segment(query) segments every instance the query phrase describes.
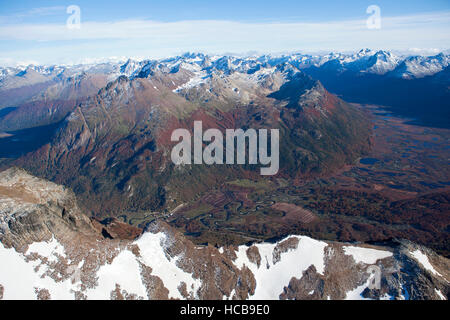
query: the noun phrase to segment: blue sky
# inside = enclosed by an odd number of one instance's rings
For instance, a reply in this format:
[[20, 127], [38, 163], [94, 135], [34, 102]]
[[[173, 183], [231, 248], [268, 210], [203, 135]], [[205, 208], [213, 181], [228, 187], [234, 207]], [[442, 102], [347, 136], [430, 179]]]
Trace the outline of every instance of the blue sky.
[[148, 19], [160, 21], [197, 20], [232, 20], [252, 22], [269, 21], [314, 21], [319, 22], [324, 21], [366, 17], [365, 9], [370, 5], [375, 4], [382, 8], [385, 15], [390, 16], [429, 12], [444, 10], [450, 10], [450, 2], [446, 0], [373, 1], [355, 0], [346, 1], [326, 0], [272, 0], [268, 1], [260, 0], [224, 0], [220, 1], [210, 0], [173, 0], [157, 1], [153, 0], [139, 1], [134, 0], [122, 1], [91, 0], [87, 1], [18, 1], [2, 1], [0, 5], [1, 15], [17, 15], [38, 8], [44, 8], [61, 7], [60, 12], [53, 15], [28, 17], [35, 22], [57, 22], [66, 16], [64, 8], [73, 4], [80, 6], [84, 17], [87, 21], [110, 21], [134, 18]]
[[[450, 0], [408, 1], [380, 1], [376, 0], [326, 1], [315, 0], [303, 1], [296, 0], [248, 1], [229, 0], [225, 1], [204, 0], [128, 1], [19, 1], [0, 1], [0, 65], [31, 62], [45, 64], [86, 62], [112, 57], [160, 57], [177, 54], [187, 51], [201, 51], [209, 53], [283, 52], [292, 51], [314, 52], [358, 50], [363, 47], [429, 54], [450, 49]], [[81, 29], [69, 30], [66, 26], [67, 15], [66, 10], [69, 5], [78, 5], [81, 11]], [[375, 4], [381, 9], [381, 29], [367, 29], [366, 20], [371, 15], [366, 13], [367, 6]]]

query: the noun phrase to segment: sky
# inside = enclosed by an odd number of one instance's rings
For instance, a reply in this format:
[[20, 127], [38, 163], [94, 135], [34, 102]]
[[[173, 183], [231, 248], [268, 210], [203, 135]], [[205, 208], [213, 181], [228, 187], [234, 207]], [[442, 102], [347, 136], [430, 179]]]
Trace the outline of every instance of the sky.
[[345, 1], [319, 0], [258, 0], [222, 0], [176, 0], [156, 1], [152, 0], [94, 1], [77, 0], [65, 1], [18, 1], [0, 1], [0, 65], [29, 64], [66, 64], [102, 61], [106, 59], [145, 58], [160, 58], [180, 54], [187, 51], [214, 54], [232, 53], [237, 54], [303, 52], [307, 53], [344, 52], [356, 51], [362, 48], [391, 50], [405, 54], [420, 54], [429, 55], [450, 49], [450, 0], [406, 1], [357, 0]]

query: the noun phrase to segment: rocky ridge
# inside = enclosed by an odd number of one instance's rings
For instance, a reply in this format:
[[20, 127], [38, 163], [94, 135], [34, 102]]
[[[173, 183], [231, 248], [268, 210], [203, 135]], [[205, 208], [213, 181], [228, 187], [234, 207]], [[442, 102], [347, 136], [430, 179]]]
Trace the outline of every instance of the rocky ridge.
[[[33, 177], [21, 169], [12, 168], [0, 173], [0, 287], [0, 299], [236, 299], [446, 299], [449, 294], [449, 261], [426, 248], [410, 242], [399, 241], [381, 245], [352, 244], [320, 241], [303, 236], [293, 235], [273, 243], [257, 243], [235, 247], [196, 246], [168, 225], [157, 221], [149, 225], [143, 233], [137, 232], [132, 236], [116, 231], [130, 228], [116, 221], [107, 233], [108, 222], [102, 224], [83, 215], [71, 191], [47, 181]], [[370, 283], [379, 277], [380, 286], [369, 290]]]

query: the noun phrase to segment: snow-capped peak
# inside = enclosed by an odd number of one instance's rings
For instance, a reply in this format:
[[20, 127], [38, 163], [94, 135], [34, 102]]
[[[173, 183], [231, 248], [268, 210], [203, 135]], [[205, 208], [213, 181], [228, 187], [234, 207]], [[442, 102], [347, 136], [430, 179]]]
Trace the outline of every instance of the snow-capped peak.
[[426, 57], [422, 56], [415, 56], [409, 57], [402, 61], [398, 67], [394, 72], [394, 75], [404, 78], [420, 78], [431, 75], [435, 74], [441, 71], [449, 65], [450, 60], [449, 56], [442, 53], [435, 56]]

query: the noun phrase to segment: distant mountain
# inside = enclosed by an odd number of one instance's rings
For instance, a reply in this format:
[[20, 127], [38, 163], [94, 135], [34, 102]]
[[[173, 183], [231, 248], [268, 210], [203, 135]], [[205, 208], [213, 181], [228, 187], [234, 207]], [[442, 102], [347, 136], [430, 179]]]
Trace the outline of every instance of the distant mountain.
[[363, 49], [353, 54], [331, 53], [324, 55], [312, 55], [297, 53], [286, 55], [266, 55], [246, 57], [228, 56], [210, 56], [200, 53], [187, 53], [182, 56], [159, 60], [144, 60], [140, 61], [129, 59], [125, 62], [114, 62], [81, 65], [45, 66], [37, 66], [33, 65], [17, 67], [0, 67], [0, 91], [5, 91], [52, 81], [57, 82], [83, 73], [88, 74], [107, 75], [109, 80], [113, 80], [121, 75], [129, 77], [134, 77], [154, 63], [163, 64], [170, 68], [178, 65], [182, 62], [189, 64], [197, 64], [203, 68], [210, 67], [226, 72], [233, 71], [244, 72], [269, 65], [274, 66], [285, 63], [289, 63], [300, 69], [311, 67], [333, 67], [337, 69], [355, 71], [382, 75], [389, 73], [390, 76], [408, 78], [419, 78], [435, 74], [445, 69], [449, 64], [449, 56], [442, 53], [435, 56], [399, 56], [384, 50], [375, 51], [368, 49]]
[[24, 69], [18, 68], [7, 68], [0, 70], [0, 110], [7, 110], [0, 117], [0, 131], [12, 131], [52, 124], [62, 120], [79, 103], [88, 97], [95, 94], [110, 81], [116, 78], [115, 73], [118, 66], [110, 64], [97, 64], [99, 65], [73, 66], [57, 66], [47, 67], [29, 66]]
[[[440, 120], [448, 108], [445, 108], [447, 93], [446, 79], [437, 76], [449, 66], [449, 56], [444, 54], [428, 57], [419, 56], [401, 57], [387, 51], [373, 51], [369, 49], [364, 49], [354, 54], [331, 53], [324, 55], [308, 55], [297, 53], [286, 55], [266, 55], [249, 57], [223, 56], [209, 56], [199, 53], [187, 53], [181, 56], [168, 59], [116, 62], [69, 66], [28, 66], [13, 68], [0, 68], [0, 109], [6, 109], [0, 116], [0, 131], [11, 131], [51, 124], [61, 120], [80, 103], [88, 97], [94, 95], [109, 82], [126, 75], [129, 79], [150, 77], [155, 68], [170, 70], [175, 74], [179, 68], [191, 73], [187, 76], [195, 76], [183, 86], [196, 86], [220, 71], [228, 75], [234, 72], [251, 74], [263, 69], [269, 73], [284, 64], [306, 72], [321, 81], [329, 91], [343, 95], [344, 99], [350, 101], [385, 105], [401, 115], [414, 118], [426, 124], [445, 126]], [[433, 102], [426, 116], [419, 111], [420, 107], [431, 94], [438, 94], [440, 103]], [[407, 88], [416, 88], [416, 81], [397, 81], [397, 79], [411, 80], [424, 79], [418, 86], [418, 90], [406, 92]], [[385, 94], [381, 93], [384, 81], [392, 91]], [[37, 115], [34, 120], [29, 119], [30, 112]], [[400, 96], [404, 103], [399, 102], [396, 96]], [[411, 102], [413, 108], [406, 108]], [[5, 113], [10, 113], [6, 118]]]
[[347, 101], [368, 104], [381, 105], [398, 115], [410, 119], [411, 123], [428, 126], [450, 128], [450, 96], [448, 72], [449, 64], [449, 56], [442, 54], [430, 57], [414, 57], [400, 58], [390, 53], [382, 51], [372, 52], [366, 50], [354, 55], [340, 55], [312, 65], [302, 70], [316, 79], [320, 80], [329, 91], [338, 95]]
[[450, 57], [445, 55], [441, 53], [441, 54], [434, 56], [428, 57], [416, 56], [407, 58], [402, 61], [397, 66], [393, 71], [391, 75], [409, 79], [417, 78], [421, 78], [439, 73], [449, 66], [450, 62]]
[[78, 206], [75, 196], [66, 188], [32, 176], [22, 170], [13, 168], [0, 173], [0, 300], [21, 299], [172, 299], [301, 299], [316, 300], [339, 299], [399, 299], [424, 299], [443, 300], [449, 297], [449, 261], [427, 248], [407, 241], [387, 243], [383, 246], [361, 245], [316, 240], [305, 236], [290, 236], [275, 242], [223, 247], [197, 246], [164, 222], [153, 222], [143, 231], [113, 219], [101, 222], [88, 218]]
[[363, 49], [358, 52], [353, 54], [331, 53], [324, 55], [315, 55], [297, 54], [276, 56], [268, 55], [259, 57], [258, 61], [265, 62], [273, 66], [282, 63], [288, 62], [300, 69], [307, 69], [312, 67], [343, 72], [348, 71], [371, 74], [383, 75], [387, 75], [391, 77], [397, 77], [410, 79], [433, 75], [445, 69], [449, 64], [449, 55], [439, 54], [435, 56], [423, 57], [425, 56], [398, 56], [391, 52], [382, 50], [376, 51], [368, 49]]

